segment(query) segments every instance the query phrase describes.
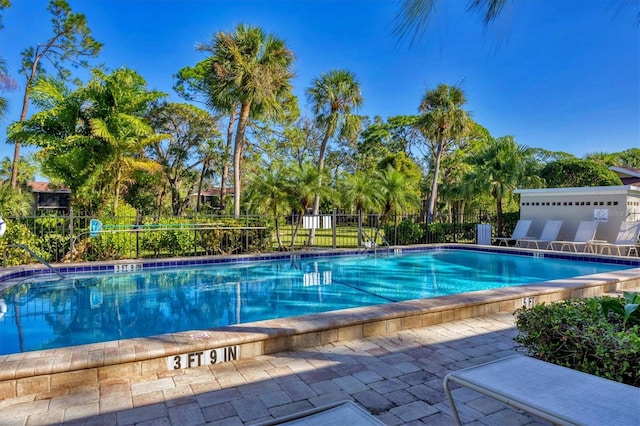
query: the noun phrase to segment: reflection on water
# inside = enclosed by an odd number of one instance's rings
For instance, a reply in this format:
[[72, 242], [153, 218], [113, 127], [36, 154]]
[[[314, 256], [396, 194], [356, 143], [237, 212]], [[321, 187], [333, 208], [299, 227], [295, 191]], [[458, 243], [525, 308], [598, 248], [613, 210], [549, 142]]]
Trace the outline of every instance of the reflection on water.
[[464, 251], [447, 250], [387, 257], [341, 257], [287, 261], [270, 261], [248, 264], [221, 265], [164, 271], [112, 274], [52, 282], [21, 283], [0, 292], [0, 354], [4, 354], [176, 332], [209, 328], [274, 318], [280, 318], [396, 301], [423, 298], [609, 271], [624, 268], [619, 266]]

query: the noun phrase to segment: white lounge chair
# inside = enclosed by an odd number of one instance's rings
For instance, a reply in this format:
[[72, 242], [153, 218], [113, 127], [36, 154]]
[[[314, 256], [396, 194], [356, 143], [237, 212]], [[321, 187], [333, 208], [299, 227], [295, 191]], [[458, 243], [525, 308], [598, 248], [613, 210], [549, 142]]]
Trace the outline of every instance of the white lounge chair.
[[494, 240], [498, 241], [498, 245], [504, 244], [506, 247], [510, 241], [516, 241], [519, 239], [525, 238], [527, 235], [530, 227], [532, 223], [532, 220], [518, 220], [518, 221], [514, 230], [511, 237], [495, 237]]
[[578, 247], [583, 247], [582, 251], [587, 252], [588, 243], [594, 239], [597, 230], [598, 222], [590, 221], [582, 221], [580, 222], [573, 240], [569, 240], [563, 241], [559, 240], [550, 242], [549, 245], [550, 249], [555, 250], [557, 246], [561, 252], [566, 246], [574, 250], [572, 251], [578, 252]]
[[516, 355], [449, 373], [444, 379], [444, 389], [450, 404], [454, 419], [459, 426], [461, 422], [449, 384], [452, 382], [475, 391], [516, 408], [531, 413], [556, 425], [626, 425], [637, 424], [640, 417], [640, 388], [585, 373], [522, 355]]
[[636, 221], [623, 221], [615, 241], [612, 243], [605, 243], [599, 242], [597, 245], [601, 251], [607, 250], [607, 254], [611, 254], [612, 249], [616, 250], [617, 255], [622, 255], [621, 249], [627, 249], [627, 256], [630, 256], [633, 251], [637, 257], [638, 253], [637, 247], [640, 234], [640, 222]]
[[549, 243], [557, 240], [558, 235], [563, 222], [562, 220], [548, 220], [545, 224], [541, 235], [539, 239], [531, 238], [521, 238], [516, 241], [516, 246], [522, 247], [524, 242], [526, 247], [530, 247], [534, 244], [536, 249], [541, 249], [540, 245], [543, 244], [543, 248], [548, 248]]

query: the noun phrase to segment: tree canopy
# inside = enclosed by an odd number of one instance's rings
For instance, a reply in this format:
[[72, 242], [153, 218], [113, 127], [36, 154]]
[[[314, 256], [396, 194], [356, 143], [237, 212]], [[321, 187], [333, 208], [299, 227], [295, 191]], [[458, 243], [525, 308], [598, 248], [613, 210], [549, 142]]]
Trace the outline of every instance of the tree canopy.
[[[66, 0], [50, 0], [48, 10], [52, 16], [52, 36], [44, 42], [27, 48], [22, 52], [22, 61], [20, 73], [26, 78], [20, 121], [25, 121], [32, 87], [38, 78], [44, 75], [43, 58], [54, 69], [58, 77], [62, 80], [68, 80], [72, 74], [66, 66], [69, 61], [76, 67], [80, 66], [88, 68], [87, 58], [97, 57], [103, 45], [92, 37], [91, 31], [87, 25], [86, 18], [83, 14], [73, 12]], [[16, 187], [21, 139], [12, 139], [15, 146], [14, 150], [13, 169], [11, 179], [12, 188]]]
[[547, 187], [589, 187], [598, 186], [621, 185], [621, 181], [615, 173], [608, 169], [606, 165], [592, 161], [579, 159], [567, 159], [550, 162], [541, 169], [540, 175], [546, 182]]

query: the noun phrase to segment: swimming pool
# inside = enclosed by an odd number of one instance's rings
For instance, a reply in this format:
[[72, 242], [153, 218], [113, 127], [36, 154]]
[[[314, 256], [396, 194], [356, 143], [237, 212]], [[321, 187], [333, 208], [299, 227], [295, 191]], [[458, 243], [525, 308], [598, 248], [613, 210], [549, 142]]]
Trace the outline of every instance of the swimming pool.
[[156, 335], [191, 330], [200, 330], [229, 325], [402, 301], [428, 298], [488, 289], [514, 286], [552, 280], [627, 269], [628, 265], [575, 260], [569, 261], [551, 256], [533, 256], [465, 250], [430, 250], [398, 255], [372, 257], [368, 256], [292, 257], [285, 259], [204, 266], [200, 265], [179, 268], [120, 273], [78, 274], [72, 278], [60, 281], [23, 282], [0, 291], [5, 312], [0, 320], [0, 354], [7, 354]]

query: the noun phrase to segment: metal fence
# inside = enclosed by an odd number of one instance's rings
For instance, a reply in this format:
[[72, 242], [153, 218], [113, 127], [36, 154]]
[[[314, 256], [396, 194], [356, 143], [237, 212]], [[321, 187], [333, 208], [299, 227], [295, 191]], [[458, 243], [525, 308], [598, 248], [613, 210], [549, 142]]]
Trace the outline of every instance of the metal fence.
[[18, 247], [7, 247], [16, 244], [27, 247], [49, 262], [85, 261], [96, 260], [250, 253], [309, 248], [349, 248], [448, 242], [467, 243], [475, 241], [475, 225], [479, 223], [495, 223], [495, 216], [487, 212], [472, 212], [440, 217], [428, 225], [417, 216], [401, 215], [388, 217], [383, 223], [380, 215], [345, 214], [334, 211], [317, 217], [292, 215], [280, 217], [247, 215], [239, 217], [210, 216], [154, 217], [148, 216], [99, 218], [102, 226], [99, 232], [92, 232], [91, 223], [93, 217], [76, 215], [56, 216], [51, 215], [14, 218], [6, 218], [7, 230], [0, 243], [4, 253], [5, 265], [34, 262], [33, 257]]

